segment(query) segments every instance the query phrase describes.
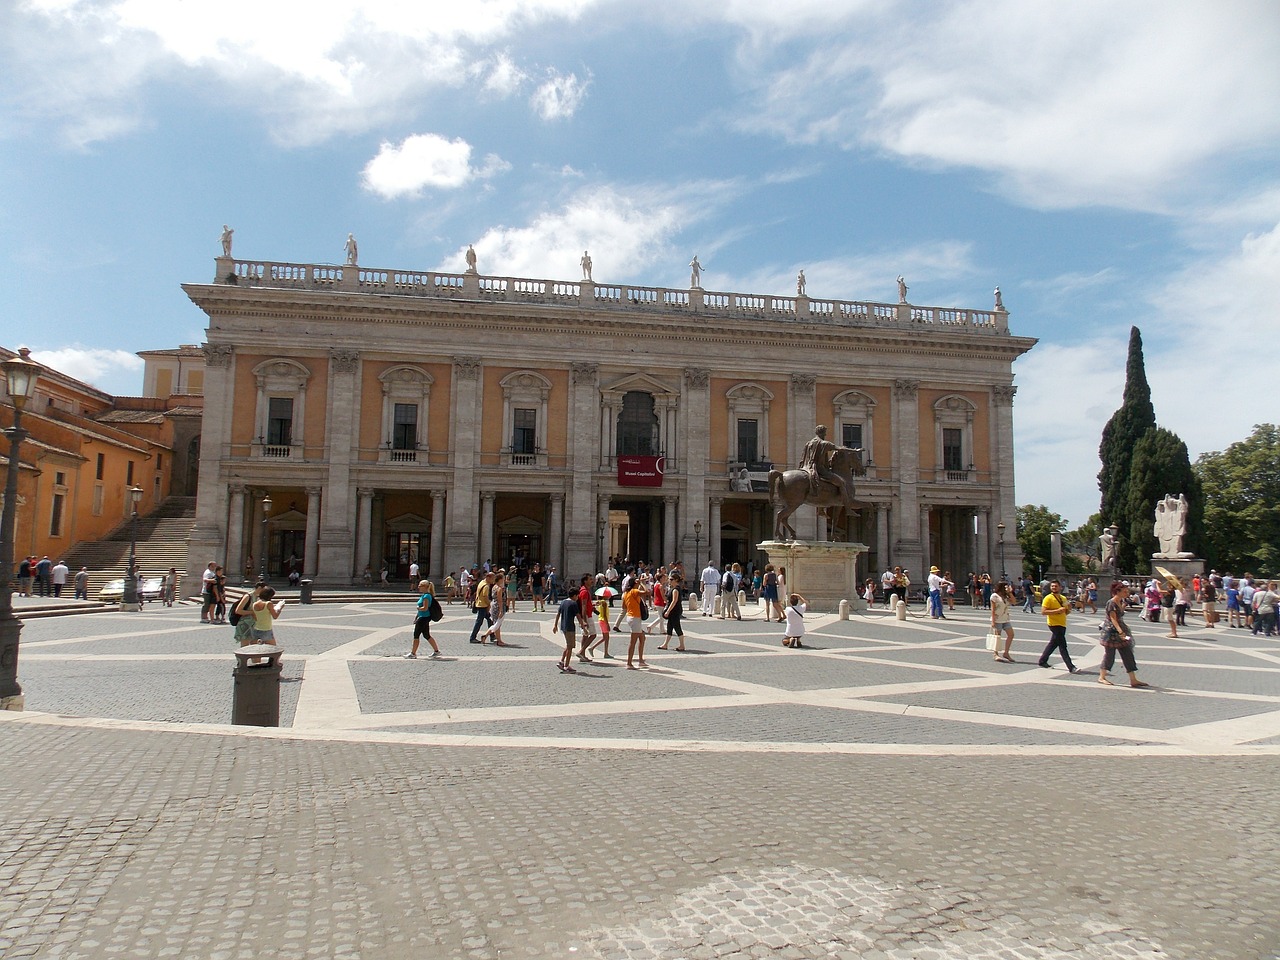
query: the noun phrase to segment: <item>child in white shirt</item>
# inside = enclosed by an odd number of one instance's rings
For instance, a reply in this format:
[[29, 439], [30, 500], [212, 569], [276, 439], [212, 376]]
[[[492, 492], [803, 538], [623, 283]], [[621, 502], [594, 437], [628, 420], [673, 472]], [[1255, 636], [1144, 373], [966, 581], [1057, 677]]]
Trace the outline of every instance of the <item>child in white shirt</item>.
[[783, 646], [787, 647], [798, 648], [802, 647], [801, 639], [805, 633], [804, 614], [807, 610], [807, 601], [801, 595], [793, 593], [789, 598], [789, 602], [784, 611], [786, 624], [783, 642]]

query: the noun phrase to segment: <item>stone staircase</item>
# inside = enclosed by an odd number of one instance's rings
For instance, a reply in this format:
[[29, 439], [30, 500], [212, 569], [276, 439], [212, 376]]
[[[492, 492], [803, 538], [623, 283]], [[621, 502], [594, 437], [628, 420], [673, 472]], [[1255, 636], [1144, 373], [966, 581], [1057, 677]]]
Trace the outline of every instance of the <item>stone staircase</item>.
[[[136, 561], [143, 577], [155, 577], [165, 575], [171, 567], [176, 567], [179, 576], [178, 597], [189, 592], [183, 582], [188, 556], [188, 541], [195, 518], [196, 501], [195, 497], [169, 497], [151, 514], [137, 520]], [[131, 521], [126, 520], [104, 539], [79, 544], [64, 557], [73, 577], [83, 565], [89, 569], [89, 599], [96, 599], [98, 591], [108, 581], [123, 577], [127, 567], [131, 534]], [[73, 589], [70, 581], [66, 590]]]

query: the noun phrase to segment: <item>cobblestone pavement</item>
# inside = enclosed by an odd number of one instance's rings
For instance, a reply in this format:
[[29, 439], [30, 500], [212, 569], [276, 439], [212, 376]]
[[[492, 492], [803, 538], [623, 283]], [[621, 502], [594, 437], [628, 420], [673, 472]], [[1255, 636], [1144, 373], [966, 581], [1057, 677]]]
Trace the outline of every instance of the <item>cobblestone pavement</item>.
[[619, 660], [583, 664], [575, 677], [558, 674], [549, 614], [508, 618], [508, 651], [466, 644], [470, 621], [452, 613], [437, 628], [447, 659], [407, 661], [407, 605], [290, 606], [277, 631], [286, 651], [282, 730], [229, 727], [231, 629], [197, 625], [190, 609], [28, 621], [19, 666], [28, 712], [0, 716], [0, 957], [417, 958], [448, 957], [721, 958], [1213, 958], [1280, 958], [1280, 800], [1280, 644], [1236, 630], [1189, 630], [1179, 642], [1139, 623], [1138, 662], [1151, 691], [1099, 686], [1090, 617], [1070, 631], [1081, 676], [1034, 665], [1046, 631], [1037, 617], [1017, 621], [1016, 665], [996, 665], [982, 648], [982, 615], [964, 611], [947, 621], [811, 618], [806, 650], [783, 650], [775, 624], [689, 619], [687, 654], [649, 650], [650, 669], [627, 672]]

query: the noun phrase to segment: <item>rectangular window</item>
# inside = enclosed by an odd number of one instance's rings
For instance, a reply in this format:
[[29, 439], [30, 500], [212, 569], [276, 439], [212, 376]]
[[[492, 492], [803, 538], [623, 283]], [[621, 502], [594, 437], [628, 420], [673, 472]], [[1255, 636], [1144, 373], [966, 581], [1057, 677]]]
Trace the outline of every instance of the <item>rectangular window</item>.
[[156, 465], [156, 470], [159, 474], [163, 472], [163, 454], [157, 454]]
[[859, 423], [846, 423], [842, 425], [842, 442], [843, 446], [851, 448], [859, 449], [863, 447], [863, 424]]
[[416, 404], [394, 403], [392, 445], [393, 449], [403, 450], [416, 449], [417, 443], [417, 416], [418, 408]]
[[943, 428], [942, 432], [943, 446], [943, 469], [950, 471], [961, 471], [965, 469], [963, 461], [962, 441], [963, 431], [959, 428]]
[[513, 423], [512, 452], [516, 454], [536, 454], [537, 450], [536, 439], [536, 425], [537, 411], [533, 409], [516, 408], [513, 412]]
[[759, 422], [754, 419], [737, 419], [737, 460], [751, 464], [759, 461], [758, 439], [759, 433]]
[[200, 370], [189, 371], [186, 393], [192, 395], [202, 395], [203, 391], [203, 383], [204, 371]]
[[50, 536], [55, 537], [59, 537], [63, 534], [61, 529], [63, 516], [64, 504], [64, 495], [55, 493], [52, 498], [52, 505], [50, 529]]
[[96, 459], [96, 480], [100, 481], [104, 480], [105, 464], [105, 455], [101, 453], [98, 453]]
[[55, 472], [55, 486], [65, 486], [66, 480], [65, 478], [66, 476], [64, 472]]
[[126, 474], [126, 486], [132, 487], [134, 482], [134, 461], [127, 461]]
[[156, 379], [155, 396], [159, 398], [168, 398], [173, 392], [173, 371], [169, 369], [161, 369], [157, 371]]
[[288, 446], [292, 444], [292, 432], [293, 398], [269, 398], [268, 415], [268, 429], [266, 443], [272, 446]]

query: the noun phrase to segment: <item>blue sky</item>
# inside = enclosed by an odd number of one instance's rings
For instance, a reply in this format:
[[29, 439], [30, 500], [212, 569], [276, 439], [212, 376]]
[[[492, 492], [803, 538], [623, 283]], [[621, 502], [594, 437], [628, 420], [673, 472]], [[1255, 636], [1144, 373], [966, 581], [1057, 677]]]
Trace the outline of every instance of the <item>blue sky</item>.
[[461, 270], [465, 245], [475, 243], [481, 273], [575, 279], [582, 249], [591, 250], [596, 280], [685, 286], [692, 254], [700, 254], [707, 289], [789, 293], [803, 267], [811, 297], [893, 301], [901, 272], [915, 304], [989, 307], [1000, 284], [1014, 331], [1042, 342], [1015, 365], [1018, 503], [1043, 503], [1079, 524], [1097, 508], [1097, 439], [1120, 398], [1129, 325], [1142, 328], [1158, 420], [1199, 452], [1223, 447], [1278, 416], [1272, 355], [1280, 329], [1280, 11], [1276, 2], [955, 2], [486, 0], [446, 3], [393, 0], [13, 0], [0, 6], [0, 216], [8, 242], [0, 261], [4, 297], [0, 340], [114, 393], [140, 393], [142, 368], [133, 351], [201, 342], [204, 321], [178, 284], [211, 279], [222, 223], [235, 228], [235, 255], [255, 259], [337, 263], [352, 231], [366, 266]]

